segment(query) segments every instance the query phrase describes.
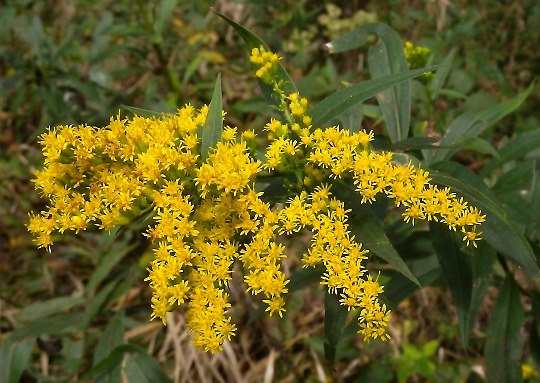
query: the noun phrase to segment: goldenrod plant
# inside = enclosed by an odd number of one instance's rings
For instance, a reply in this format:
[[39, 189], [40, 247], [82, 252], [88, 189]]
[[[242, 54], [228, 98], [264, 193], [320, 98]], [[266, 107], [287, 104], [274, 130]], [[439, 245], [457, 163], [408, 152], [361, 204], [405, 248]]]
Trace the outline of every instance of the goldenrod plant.
[[[450, 191], [431, 184], [428, 172], [410, 163], [403, 165], [394, 163], [391, 152], [376, 152], [370, 147], [374, 132], [353, 132], [336, 126], [325, 128], [313, 125], [308, 100], [297, 93], [286, 93], [277, 75], [280, 57], [262, 46], [252, 49], [250, 60], [255, 65], [255, 76], [273, 89], [279, 99], [278, 110], [284, 118], [271, 120], [264, 128], [267, 133], [264, 163], [248, 149], [254, 147], [256, 137], [251, 133], [239, 135], [236, 127], [225, 127], [205, 159], [201, 145], [209, 117], [209, 107], [197, 109], [187, 104], [174, 115], [158, 117], [112, 118], [108, 126], [99, 129], [83, 125], [55, 127], [40, 137], [45, 167], [36, 173], [35, 185], [49, 201], [49, 208], [31, 217], [28, 228], [35, 235], [37, 246], [49, 248], [57, 237], [93, 226], [106, 230], [125, 224], [151, 210], [156, 223], [145, 233], [155, 245], [155, 257], [148, 270], [148, 279], [152, 292], [152, 317], [166, 322], [167, 315], [178, 305], [187, 304], [186, 324], [193, 332], [193, 343], [205, 351], [217, 352], [225, 340], [230, 340], [237, 328], [226, 313], [230, 305], [227, 290], [235, 260], [241, 262], [247, 291], [263, 295], [269, 315], [283, 313], [288, 280], [281, 267], [282, 258], [290, 255], [278, 237], [305, 231], [312, 233], [311, 246], [301, 258], [303, 268], [324, 264], [325, 270], [321, 283], [349, 310], [359, 310], [359, 333], [366, 339], [388, 339], [387, 327], [391, 312], [378, 299], [384, 288], [365, 266], [367, 250], [362, 248], [362, 240], [350, 233], [345, 203], [332, 196], [332, 183], [353, 182], [361, 203], [370, 203], [383, 195], [402, 208], [404, 220], [413, 225], [422, 220], [441, 222], [462, 233], [467, 244], [476, 245], [481, 233], [476, 227], [484, 221], [484, 214]], [[291, 196], [281, 208], [265, 201], [264, 193], [254, 186], [259, 175], [297, 174], [298, 182], [289, 186]], [[218, 113], [221, 125], [223, 116], [220, 109]]]
[[[478, 49], [469, 49], [476, 39], [459, 39], [473, 27], [470, 22], [429, 34], [432, 17], [416, 3], [395, 11], [383, 2], [363, 10], [329, 4], [311, 7], [309, 2], [238, 4], [238, 10], [217, 2], [216, 9], [242, 19], [272, 37], [268, 45], [251, 30], [202, 4], [161, 0], [155, 4], [120, 2], [99, 20], [80, 3], [74, 20], [68, 7], [51, 8], [37, 1], [23, 6], [14, 1], [0, 7], [5, 50], [2, 111], [9, 128], [0, 139], [10, 145], [0, 157], [0, 214], [4, 238], [0, 259], [0, 381], [121, 381], [152, 383], [226, 381], [312, 381], [367, 381], [377, 383], [414, 380], [513, 382], [537, 380], [540, 369], [540, 297], [537, 293], [540, 201], [537, 160], [540, 138], [536, 117], [523, 113], [501, 120], [517, 109], [534, 89], [524, 70], [515, 89], [485, 80], [492, 71]], [[504, 41], [519, 57], [527, 48], [517, 47], [524, 37]], [[419, 22], [410, 29], [403, 15], [413, 15]], [[92, 11], [108, 6], [107, 2], [92, 5]], [[389, 20], [398, 31], [377, 20]], [[447, 25], [457, 17], [449, 11]], [[246, 43], [235, 46], [235, 35]], [[476, 2], [466, 9], [482, 9]]]

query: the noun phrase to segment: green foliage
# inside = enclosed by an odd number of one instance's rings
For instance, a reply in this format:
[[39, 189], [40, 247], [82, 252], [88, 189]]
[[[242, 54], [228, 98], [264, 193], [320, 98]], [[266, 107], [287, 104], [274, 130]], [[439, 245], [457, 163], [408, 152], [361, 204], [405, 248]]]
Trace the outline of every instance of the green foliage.
[[400, 383], [407, 382], [410, 377], [415, 376], [419, 376], [427, 378], [432, 377], [436, 368], [434, 359], [436, 351], [439, 345], [437, 341], [430, 341], [425, 344], [420, 349], [410, 344], [403, 344], [403, 354], [394, 361], [397, 371], [398, 382]]
[[[540, 362], [539, 244], [540, 206], [538, 106], [540, 93], [532, 74], [539, 73], [537, 41], [540, 6], [533, 1], [504, 3], [459, 1], [450, 9], [432, 2], [404, 6], [398, 1], [368, 2], [364, 11], [342, 3], [238, 2], [239, 16], [224, 5], [211, 12], [208, 5], [167, 0], [152, 3], [102, 0], [94, 3], [7, 2], [0, 6], [0, 146], [7, 148], [0, 153], [0, 211], [2, 243], [0, 261], [0, 382], [18, 382], [25, 377], [39, 381], [79, 381], [116, 382], [123, 375], [131, 382], [166, 382], [176, 379], [171, 329], [149, 323], [149, 294], [142, 283], [151, 255], [146, 238], [139, 234], [153, 214], [149, 211], [125, 228], [105, 235], [92, 232], [69, 238], [48, 253], [34, 249], [24, 227], [28, 211], [43, 207], [29, 181], [32, 171], [41, 165], [35, 138], [51, 125], [87, 123], [100, 126], [121, 110], [147, 117], [169, 113], [188, 102], [198, 105], [211, 101], [201, 146], [203, 159], [221, 137], [223, 108], [231, 111], [225, 118], [242, 130], [260, 130], [279, 104], [270, 86], [248, 78], [248, 52], [262, 44], [285, 54], [277, 73], [285, 88], [311, 98], [313, 125], [324, 127], [336, 124], [352, 131], [375, 129], [375, 149], [396, 151], [395, 161], [418, 164], [429, 171], [434, 182], [451, 190], [487, 215], [479, 248], [470, 250], [456, 234], [434, 222], [408, 227], [385, 201], [372, 205], [362, 204], [351, 194], [351, 185], [336, 184], [335, 191], [351, 210], [349, 228], [371, 253], [369, 267], [384, 285], [384, 300], [395, 314], [392, 346], [359, 343], [356, 333], [357, 313], [347, 313], [332, 295], [316, 290], [323, 268], [301, 269], [291, 263], [287, 313], [280, 321], [263, 321], [259, 304], [248, 299], [233, 313], [234, 321], [251, 323], [224, 353], [229, 358], [215, 370], [235, 380], [257, 362], [268, 363], [276, 381], [299, 376], [315, 382], [323, 369], [337, 381], [483, 381], [470, 366], [481, 365], [489, 382], [537, 381]], [[271, 201], [281, 203], [301, 178], [293, 173], [288, 177], [258, 179]], [[431, 48], [431, 67], [410, 70], [403, 49], [404, 39]], [[203, 356], [182, 372], [196, 380], [202, 378], [201, 366], [213, 366]], [[291, 239], [300, 254], [305, 248], [304, 238]], [[534, 371], [526, 376], [520, 368], [525, 361]], [[185, 351], [187, 334], [175, 346]], [[40, 358], [47, 357], [49, 369], [45, 371]], [[270, 359], [270, 350], [278, 350], [279, 358]], [[420, 77], [432, 71], [432, 78]]]

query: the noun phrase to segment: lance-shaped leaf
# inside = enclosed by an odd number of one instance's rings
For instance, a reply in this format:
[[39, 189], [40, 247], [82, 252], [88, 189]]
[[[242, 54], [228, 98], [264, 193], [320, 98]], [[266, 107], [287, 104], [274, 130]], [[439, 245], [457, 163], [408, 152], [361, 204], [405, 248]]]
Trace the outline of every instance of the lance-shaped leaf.
[[485, 355], [487, 376], [489, 382], [512, 383], [518, 383], [522, 381], [520, 365], [520, 361], [523, 350], [523, 341], [520, 331], [524, 318], [524, 313], [520, 301], [520, 292], [511, 275], [507, 275], [492, 313], [487, 332], [485, 347]]
[[436, 152], [432, 161], [433, 162], [441, 161], [450, 157], [458, 150], [457, 148], [465, 146], [470, 143], [472, 139], [478, 136], [488, 128], [518, 108], [532, 91], [534, 84], [531, 84], [528, 89], [510, 100], [493, 106], [475, 115], [467, 112], [457, 117], [449, 126], [445, 134], [441, 139], [441, 145], [446, 146], [451, 146], [456, 148], [450, 149], [440, 150]]
[[128, 376], [128, 382], [161, 383], [170, 383], [171, 381], [153, 357], [147, 353], [145, 349], [131, 344], [124, 344], [116, 347], [109, 355], [96, 365], [87, 373], [80, 380], [85, 381], [93, 377], [101, 377], [103, 376], [122, 364], [125, 354], [129, 353], [131, 356], [126, 366], [123, 370]]
[[30, 360], [30, 359], [35, 343], [34, 338], [19, 342], [12, 342], [9, 340], [5, 340], [0, 343], [0, 382], [11, 383], [16, 383], [24, 381], [21, 377]]
[[540, 147], [540, 128], [539, 128], [523, 133], [517, 135], [507, 142], [499, 152], [499, 158], [492, 158], [481, 171], [480, 175], [484, 177], [490, 174], [494, 170], [502, 165], [518, 158], [523, 157], [531, 151]]
[[469, 317], [473, 283], [472, 278], [472, 272], [467, 260], [468, 255], [461, 252], [460, 247], [456, 242], [454, 233], [450, 231], [447, 227], [431, 221], [430, 228], [433, 246], [438, 257], [439, 262], [448, 286], [450, 290], [455, 307], [456, 305], [460, 335], [464, 345], [467, 346], [468, 342], [470, 325], [470, 317]]
[[121, 105], [123, 109], [124, 109], [134, 114], [139, 116], [148, 118], [153, 117], [158, 117], [164, 114], [162, 113], [146, 109], [131, 106], [125, 105]]
[[525, 237], [516, 229], [514, 224], [508, 219], [498, 200], [487, 188], [481, 179], [465, 167], [452, 162], [440, 162], [435, 168], [442, 171], [429, 171], [434, 182], [449, 187], [459, 195], [464, 197], [471, 205], [479, 208], [486, 217], [486, 221], [480, 225], [480, 229], [483, 233], [483, 238], [492, 246], [505, 256], [523, 268], [526, 273], [532, 276], [538, 275], [540, 271], [533, 250]]
[[221, 84], [221, 75], [218, 75], [216, 81], [205, 124], [202, 130], [201, 147], [201, 157], [203, 161], [207, 159], [209, 154], [210, 149], [215, 147], [218, 142], [220, 141], [223, 128], [222, 101]]
[[382, 77], [365, 81], [339, 90], [324, 99], [310, 111], [314, 126], [324, 126], [325, 123], [338, 116], [345, 110], [352, 106], [372, 97], [385, 90], [400, 83], [422, 75], [423, 74], [436, 70], [436, 66], [427, 67], [400, 73], [395, 73]]
[[[412, 282], [401, 274], [397, 274], [384, 284], [384, 292], [382, 297], [389, 307], [396, 308], [400, 302], [421, 288], [418, 285]], [[441, 274], [441, 269], [437, 258], [434, 254], [433, 256], [423, 258], [416, 260], [410, 262], [410, 267], [414, 276], [418, 279], [422, 287], [427, 286], [438, 280]]]
[[[93, 357], [93, 367], [98, 364], [111, 354], [114, 349], [124, 343], [124, 314], [121, 310], [109, 323], [104, 331], [101, 335], [95, 349]], [[108, 374], [104, 374], [98, 381], [100, 383], [111, 383], [120, 381], [121, 370], [120, 365], [115, 366]]]
[[456, 48], [453, 48], [445, 58], [437, 71], [436, 74], [431, 82], [431, 99], [435, 100], [440, 93], [450, 71], [454, 57], [456, 52]]
[[347, 317], [348, 311], [346, 307], [340, 304], [338, 295], [332, 294], [325, 290], [325, 316], [324, 323], [325, 341], [324, 345], [325, 351], [325, 356], [328, 363], [333, 367], [335, 359], [337, 345], [341, 339]]
[[[380, 23], [375, 23], [362, 26], [327, 44], [326, 47], [333, 53], [342, 52], [362, 46], [367, 42], [369, 36], [376, 35], [379, 39], [378, 43], [368, 50], [368, 64], [370, 72], [373, 78], [380, 78], [394, 73], [402, 73], [408, 71], [408, 65], [403, 48], [403, 44], [398, 34], [388, 25]], [[410, 81], [406, 80], [377, 93], [377, 99], [386, 122], [389, 136], [392, 142], [404, 140], [408, 134], [410, 121], [411, 97]]]

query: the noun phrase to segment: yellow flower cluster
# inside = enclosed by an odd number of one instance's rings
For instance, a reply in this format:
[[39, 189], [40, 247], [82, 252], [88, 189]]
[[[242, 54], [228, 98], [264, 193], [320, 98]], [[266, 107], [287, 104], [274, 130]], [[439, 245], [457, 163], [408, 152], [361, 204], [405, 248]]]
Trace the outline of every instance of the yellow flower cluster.
[[277, 70], [279, 60], [279, 56], [275, 53], [268, 51], [262, 46], [259, 48], [253, 48], [251, 53], [250, 60], [257, 68], [255, 75], [262, 80], [267, 83], [271, 82]]
[[404, 43], [404, 50], [405, 56], [409, 64], [410, 69], [414, 69], [421, 68], [427, 65], [430, 57], [431, 53], [430, 49], [426, 47], [416, 45], [409, 41]]
[[314, 266], [322, 263], [326, 270], [323, 276], [321, 284], [325, 285], [331, 293], [341, 295], [340, 303], [350, 309], [360, 309], [360, 332], [366, 340], [379, 338], [383, 340], [389, 339], [386, 330], [390, 314], [385, 305], [381, 305], [378, 300], [378, 296], [383, 290], [379, 283], [370, 276], [364, 277], [366, 270], [362, 264], [368, 251], [362, 249], [362, 244], [356, 241], [349, 231], [347, 221], [347, 212], [342, 201], [331, 198], [329, 185], [318, 187], [311, 193], [303, 192], [292, 200], [280, 213], [282, 228], [280, 232], [290, 234], [306, 229], [313, 233], [311, 245], [301, 259], [305, 267]]
[[[404, 43], [404, 53], [408, 63], [410, 70], [426, 67], [429, 63], [431, 58], [431, 50], [426, 47], [416, 45], [409, 41]], [[420, 81], [427, 82], [433, 78], [433, 72], [429, 72], [419, 77]]]
[[[304, 231], [311, 232], [311, 244], [302, 258], [303, 267], [324, 264], [325, 270], [321, 283], [331, 292], [339, 295], [341, 304], [360, 313], [359, 332], [366, 339], [388, 339], [386, 332], [390, 312], [377, 299], [383, 288], [366, 270], [363, 264], [367, 251], [350, 233], [344, 203], [332, 197], [329, 184], [336, 178], [348, 179], [354, 183], [363, 203], [373, 202], [380, 194], [386, 196], [402, 207], [404, 220], [413, 224], [419, 220], [441, 221], [454, 230], [461, 229], [465, 242], [475, 244], [481, 234], [476, 228], [485, 218], [480, 212], [447, 190], [430, 185], [429, 173], [411, 165], [403, 166], [393, 162], [391, 153], [376, 153], [369, 150], [372, 133], [360, 132], [354, 133], [336, 128], [314, 128], [308, 113], [308, 101], [295, 93], [287, 95], [281, 90], [281, 109], [287, 121], [271, 120], [266, 126], [268, 142], [264, 163], [254, 158], [255, 133], [251, 130], [238, 135], [236, 128], [225, 127], [221, 139], [203, 161], [200, 155], [199, 127], [204, 126], [208, 110], [206, 106], [199, 110], [187, 105], [175, 114], [156, 118], [111, 119], [107, 126], [101, 129], [87, 126], [61, 126], [40, 136], [46, 165], [36, 173], [35, 185], [50, 201], [49, 207], [37, 215], [31, 214], [28, 226], [38, 246], [47, 248], [68, 231], [78, 232], [94, 226], [106, 230], [128, 223], [145, 212], [152, 212], [154, 223], [144, 234], [153, 242], [155, 256], [149, 267], [147, 280], [152, 290], [152, 318], [160, 318], [165, 324], [167, 315], [178, 305], [187, 305], [186, 321], [193, 334], [193, 344], [206, 351], [215, 352], [234, 335], [236, 328], [228, 314], [230, 306], [227, 290], [235, 261], [242, 265], [247, 292], [263, 295], [269, 314], [284, 315], [288, 280], [281, 266], [287, 248], [278, 241], [279, 235], [290, 235]], [[262, 199], [263, 193], [256, 190], [254, 181], [262, 171], [293, 176], [299, 181], [289, 188], [296, 195], [286, 203], [273, 206]], [[251, 59], [263, 72], [262, 77], [272, 74], [280, 57], [261, 48], [254, 49]], [[273, 81], [276, 90], [280, 82]]]
[[[280, 214], [285, 216], [282, 232], [289, 234], [305, 228], [313, 233], [313, 245], [302, 259], [304, 266], [314, 266], [322, 262], [327, 267], [322, 284], [326, 285], [331, 293], [338, 293], [343, 298], [339, 301], [350, 309], [360, 309], [360, 332], [366, 340], [373, 338], [389, 339], [385, 331], [389, 318], [386, 306], [379, 303], [378, 296], [384, 288], [369, 275], [363, 276], [366, 272], [361, 263], [366, 253], [349, 233], [346, 221], [346, 212], [341, 201], [328, 199], [330, 186], [322, 187], [315, 186], [333, 178], [352, 179], [363, 203], [371, 203], [380, 195], [384, 195], [394, 201], [396, 207], [402, 207], [404, 220], [413, 224], [418, 220], [437, 221], [443, 222], [452, 230], [460, 229], [466, 242], [475, 246], [481, 235], [476, 227], [486, 219], [477, 208], [471, 207], [447, 188], [442, 189], [431, 184], [428, 172], [410, 164], [405, 166], [392, 162], [392, 153], [387, 152], [377, 153], [370, 150], [370, 143], [373, 139], [373, 133], [362, 131], [355, 133], [335, 127], [323, 129], [271, 120], [265, 127], [270, 142], [267, 149], [265, 167], [270, 170], [304, 169], [303, 187], [316, 191], [309, 195], [303, 192], [288, 205]], [[292, 94], [287, 97], [297, 103], [290, 106], [290, 113], [301, 121], [307, 111], [307, 102], [298, 103], [299, 96]], [[300, 104], [303, 110], [292, 110]]]
[[197, 111], [189, 105], [175, 115], [160, 120], [137, 117], [130, 121], [112, 118], [107, 127], [100, 129], [84, 125], [78, 126], [60, 126], [41, 135], [45, 167], [35, 173], [35, 185], [50, 201], [49, 208], [37, 215], [31, 215], [28, 228], [34, 234], [37, 246], [49, 248], [55, 238], [67, 231], [78, 231], [86, 229], [90, 224], [109, 230], [118, 225], [127, 223], [149, 206], [148, 198], [154, 185], [162, 183], [168, 178], [175, 179], [193, 172], [197, 157], [197, 126], [205, 123], [207, 108]]

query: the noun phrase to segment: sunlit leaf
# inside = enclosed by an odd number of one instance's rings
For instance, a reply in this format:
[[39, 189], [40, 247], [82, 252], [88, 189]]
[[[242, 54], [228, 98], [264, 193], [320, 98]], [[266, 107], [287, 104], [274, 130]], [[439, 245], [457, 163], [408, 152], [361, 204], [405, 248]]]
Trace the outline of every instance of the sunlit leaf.
[[222, 104], [221, 81], [221, 75], [218, 75], [215, 84], [213, 95], [209, 107], [208, 113], [205, 124], [202, 130], [201, 139], [201, 157], [203, 161], [207, 159], [210, 151], [220, 141], [223, 128]]
[[423, 68], [401, 73], [396, 73], [386, 76], [361, 82], [339, 90], [324, 99], [310, 111], [314, 126], [323, 126], [332, 119], [338, 116], [345, 110], [367, 99], [375, 96], [380, 92], [404, 81], [420, 76], [425, 73], [436, 70], [436, 66]]

